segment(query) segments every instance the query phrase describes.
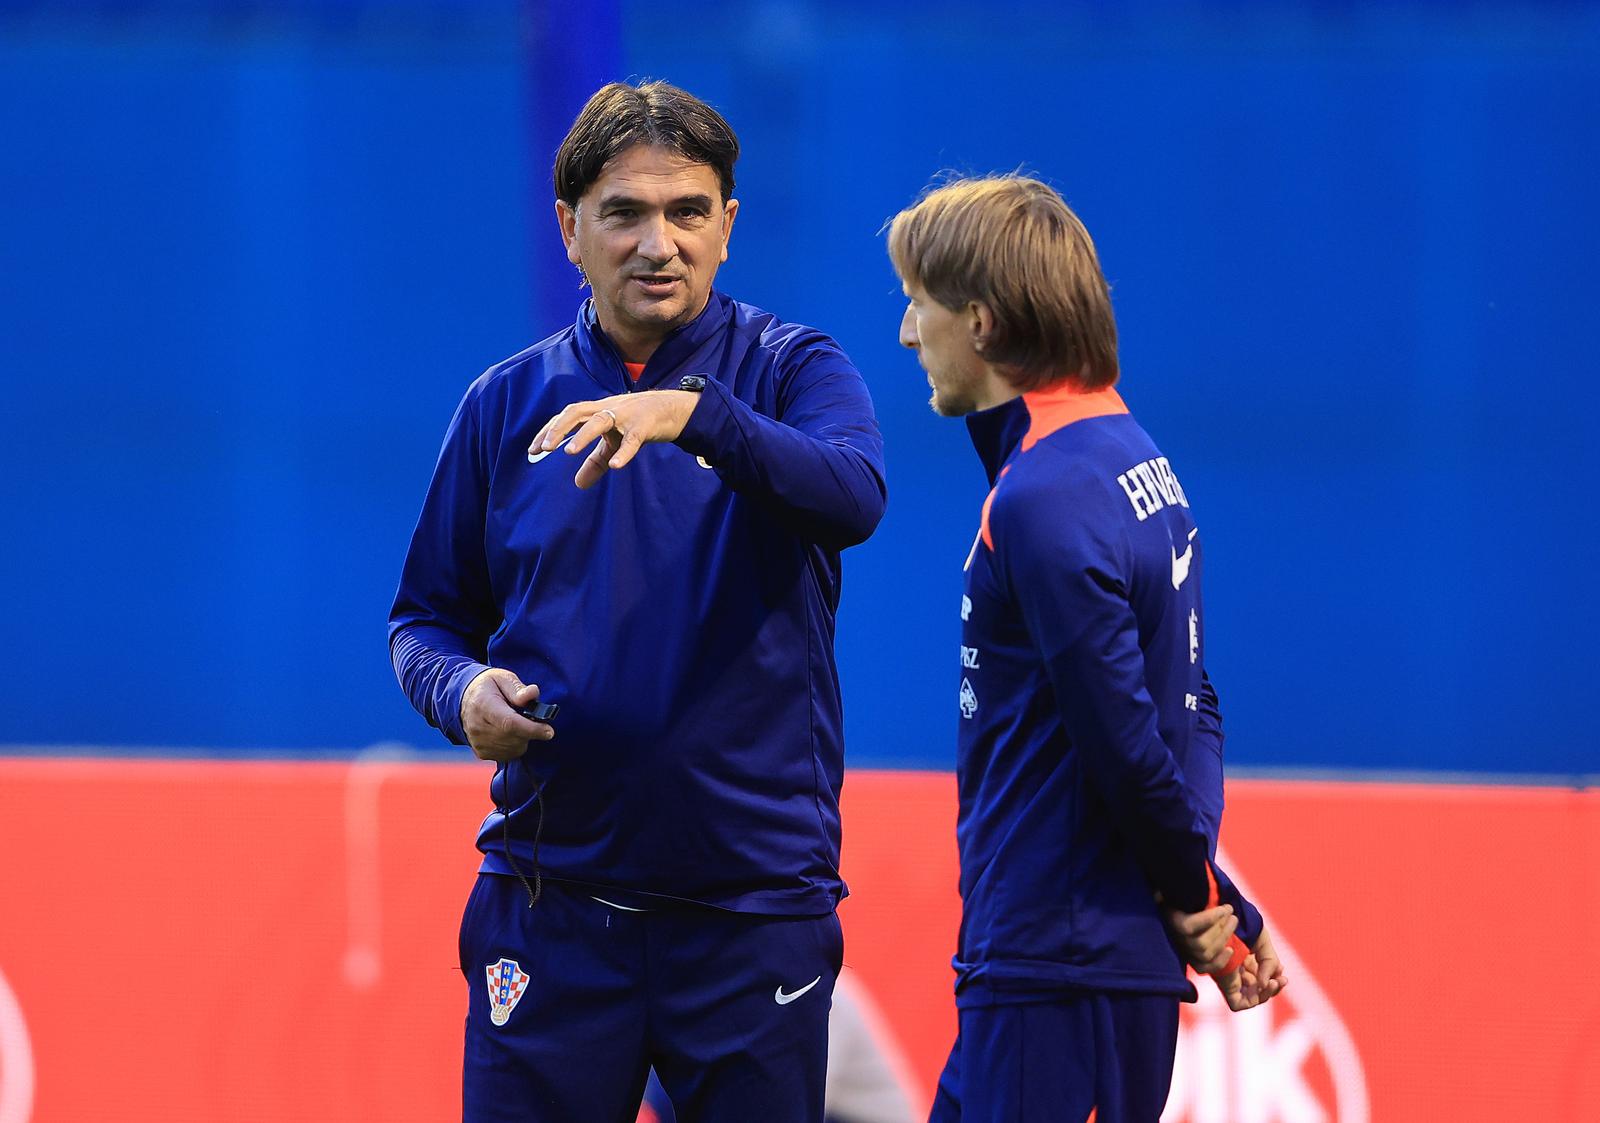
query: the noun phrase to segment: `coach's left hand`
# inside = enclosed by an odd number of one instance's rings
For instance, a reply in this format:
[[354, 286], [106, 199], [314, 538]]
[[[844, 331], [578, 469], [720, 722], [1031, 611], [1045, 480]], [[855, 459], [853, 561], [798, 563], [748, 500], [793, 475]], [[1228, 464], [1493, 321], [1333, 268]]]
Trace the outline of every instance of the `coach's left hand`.
[[575, 482], [579, 488], [591, 488], [608, 470], [626, 467], [645, 443], [675, 441], [681, 434], [702, 395], [683, 390], [650, 390], [571, 404], [546, 423], [529, 446], [530, 455], [550, 451], [560, 445], [569, 432], [572, 436], [564, 451], [569, 455], [576, 455], [593, 443], [594, 447], [576, 473]]

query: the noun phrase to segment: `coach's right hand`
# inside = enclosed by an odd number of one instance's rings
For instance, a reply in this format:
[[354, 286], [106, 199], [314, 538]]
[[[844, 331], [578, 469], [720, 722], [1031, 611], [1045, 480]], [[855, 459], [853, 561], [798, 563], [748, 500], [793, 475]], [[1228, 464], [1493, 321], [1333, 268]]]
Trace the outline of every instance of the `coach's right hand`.
[[515, 708], [529, 706], [539, 698], [539, 687], [534, 684], [524, 684], [510, 669], [490, 668], [474, 678], [462, 694], [461, 723], [471, 748], [479, 759], [503, 762], [518, 758], [526, 753], [529, 741], [553, 739], [554, 729], [548, 724], [534, 721], [521, 715]]

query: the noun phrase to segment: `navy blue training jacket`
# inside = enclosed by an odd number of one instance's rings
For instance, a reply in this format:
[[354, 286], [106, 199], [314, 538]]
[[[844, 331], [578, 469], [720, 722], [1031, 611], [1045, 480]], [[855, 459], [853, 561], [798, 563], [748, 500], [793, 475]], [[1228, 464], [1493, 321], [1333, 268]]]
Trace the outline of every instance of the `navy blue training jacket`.
[[962, 930], [956, 958], [958, 1005], [1027, 1000], [1045, 992], [1082, 988], [1195, 996], [1179, 957], [1169, 942], [1153, 894], [1189, 912], [1224, 901], [1240, 916], [1239, 938], [1253, 944], [1261, 918], [1212, 861], [1223, 808], [1222, 719], [1204, 666], [1201, 544], [1187, 499], [1170, 466], [1112, 389], [1087, 394], [1056, 386], [969, 417], [969, 430], [993, 484], [966, 569], [963, 600], [958, 755]]
[[[413, 705], [452, 741], [465, 744], [459, 711], [464, 688], [487, 666], [508, 668], [560, 707], [556, 737], [496, 771], [478, 843], [485, 872], [509, 874], [500, 809], [509, 810], [512, 854], [521, 870], [539, 869], [554, 879], [759, 913], [816, 914], [832, 910], [845, 891], [838, 873], [842, 716], [833, 645], [842, 549], [870, 536], [886, 500], [881, 439], [864, 381], [832, 339], [714, 292], [701, 315], [666, 338], [634, 384], [586, 302], [574, 325], [490, 369], [470, 386], [450, 425], [408, 554], [390, 621], [390, 657]], [[569, 403], [633, 391], [674, 388], [689, 373], [707, 377], [705, 390], [677, 444], [646, 444], [631, 464], [582, 491], [571, 480], [582, 458], [553, 453], [531, 462], [526, 448], [545, 422]], [[543, 823], [533, 795], [542, 781]]]

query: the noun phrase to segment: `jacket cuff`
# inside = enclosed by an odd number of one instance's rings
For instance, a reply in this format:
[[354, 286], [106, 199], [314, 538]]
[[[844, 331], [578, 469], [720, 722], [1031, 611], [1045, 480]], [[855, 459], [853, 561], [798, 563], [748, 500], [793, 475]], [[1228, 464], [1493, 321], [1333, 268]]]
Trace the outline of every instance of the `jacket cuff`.
[[735, 418], [730, 393], [722, 383], [707, 375], [704, 389], [682, 432], [674, 444], [687, 453], [705, 458], [715, 468], [724, 467], [729, 453], [739, 439], [740, 429]]
[[466, 688], [481, 674], [490, 669], [487, 665], [473, 661], [464, 661], [447, 675], [440, 686], [435, 713], [439, 730], [454, 744], [467, 745], [468, 739], [464, 731], [461, 715], [462, 701]]
[[1235, 910], [1239, 920], [1235, 936], [1253, 949], [1264, 928], [1264, 922], [1260, 913], [1252, 903], [1241, 896]]

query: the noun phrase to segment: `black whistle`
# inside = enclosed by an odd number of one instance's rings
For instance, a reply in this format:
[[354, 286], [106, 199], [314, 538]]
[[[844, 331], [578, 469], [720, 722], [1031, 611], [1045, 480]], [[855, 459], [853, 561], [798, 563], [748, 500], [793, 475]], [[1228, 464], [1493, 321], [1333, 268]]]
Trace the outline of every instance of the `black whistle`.
[[553, 720], [559, 712], [559, 703], [547, 703], [540, 701], [526, 707], [517, 707], [517, 712], [523, 716], [532, 720], [547, 723]]

